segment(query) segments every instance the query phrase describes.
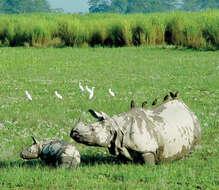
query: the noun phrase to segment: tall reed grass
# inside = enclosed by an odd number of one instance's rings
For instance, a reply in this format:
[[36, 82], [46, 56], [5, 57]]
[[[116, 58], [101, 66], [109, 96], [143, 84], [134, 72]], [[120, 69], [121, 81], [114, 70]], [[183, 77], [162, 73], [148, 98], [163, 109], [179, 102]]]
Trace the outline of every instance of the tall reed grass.
[[58, 14], [35, 14], [13, 15], [0, 15], [0, 46], [52, 46], [56, 47], [65, 46], [82, 47], [107, 46], [114, 46], [119, 47], [123, 46], [158, 45], [173, 44], [171, 45], [200, 49], [206, 49], [219, 50], [219, 10], [210, 10], [207, 11], [191, 13], [179, 12], [164, 13], [142, 14], [121, 15], [117, 14], [94, 14], [80, 15], [74, 14], [70, 15]]

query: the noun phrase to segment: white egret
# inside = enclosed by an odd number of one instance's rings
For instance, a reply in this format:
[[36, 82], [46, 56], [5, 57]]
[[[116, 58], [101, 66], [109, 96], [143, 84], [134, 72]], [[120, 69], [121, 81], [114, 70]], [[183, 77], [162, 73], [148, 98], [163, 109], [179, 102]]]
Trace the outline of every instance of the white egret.
[[27, 90], [25, 90], [26, 95], [29, 100], [32, 101], [32, 97], [31, 96]]
[[79, 87], [83, 93], [84, 90], [83, 85], [82, 87], [81, 82], [79, 82]]
[[60, 99], [64, 98], [56, 91], [55, 90], [55, 95]]
[[110, 87], [109, 91], [110, 95], [114, 97], [115, 95], [115, 94], [111, 89]]
[[91, 93], [91, 89], [86, 85], [86, 87], [85, 87], [88, 92]]
[[91, 89], [87, 86], [86, 85], [86, 89], [90, 94], [89, 99], [92, 99], [94, 94], [94, 88], [96, 87], [92, 87], [92, 89]]

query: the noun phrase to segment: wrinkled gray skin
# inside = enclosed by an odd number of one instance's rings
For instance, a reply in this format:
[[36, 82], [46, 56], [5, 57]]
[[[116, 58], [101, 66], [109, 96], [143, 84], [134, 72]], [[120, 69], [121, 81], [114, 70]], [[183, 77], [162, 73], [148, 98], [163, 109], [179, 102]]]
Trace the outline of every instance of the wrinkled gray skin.
[[57, 140], [37, 141], [33, 136], [32, 138], [34, 143], [30, 146], [27, 148], [23, 149], [20, 155], [22, 159], [34, 159], [41, 158], [47, 165], [58, 166], [62, 168], [71, 168], [73, 169], [77, 167], [80, 162], [80, 154], [78, 151], [72, 144]]
[[96, 118], [98, 118], [98, 122], [87, 126], [81, 121], [72, 129], [70, 136], [77, 142], [92, 146], [108, 147], [110, 153], [120, 157], [135, 161], [142, 161], [143, 163], [154, 164], [164, 161], [169, 161], [183, 158], [184, 156], [188, 154], [193, 147], [200, 141], [201, 135], [201, 128], [199, 120], [189, 108], [180, 100], [171, 100], [160, 105], [154, 108], [147, 109], [139, 108], [133, 108], [127, 112], [111, 117], [102, 112], [98, 113], [91, 110], [91, 114]]

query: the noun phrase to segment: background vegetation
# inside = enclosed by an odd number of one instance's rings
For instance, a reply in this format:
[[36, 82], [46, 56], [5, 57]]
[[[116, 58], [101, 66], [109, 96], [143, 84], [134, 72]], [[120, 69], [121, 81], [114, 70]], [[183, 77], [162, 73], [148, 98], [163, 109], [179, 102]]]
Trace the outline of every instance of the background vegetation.
[[[155, 190], [162, 189], [166, 190], [173, 189], [192, 189], [218, 190], [219, 182], [219, 101], [218, 97], [219, 93], [218, 85], [219, 77], [219, 51], [207, 51], [179, 50], [169, 47], [165, 49], [159, 48], [132, 47], [128, 48], [30, 48], [0, 48], [0, 164], [0, 189], [75, 189], [79, 190], [92, 189], [113, 189], [142, 190], [146, 189]], [[125, 164], [110, 155], [107, 149], [90, 147], [75, 143], [69, 136], [71, 128], [76, 124], [81, 115], [85, 123], [91, 123], [95, 121], [88, 112], [90, 108], [108, 113], [110, 116], [127, 111], [130, 107], [130, 101], [134, 98], [138, 107], [147, 99], [149, 108], [154, 99], [158, 97], [158, 105], [162, 102], [163, 97], [170, 91], [180, 91], [180, 97], [199, 118], [202, 126], [202, 139], [198, 146], [185, 159], [156, 166], [149, 166], [130, 163]], [[75, 171], [69, 170], [54, 169], [44, 166], [40, 160], [32, 161], [23, 161], [19, 156], [22, 147], [32, 143], [31, 136], [33, 135], [38, 139], [58, 138], [75, 144], [82, 156], [82, 163]], [[95, 87], [94, 98], [89, 101], [89, 94], [81, 92], [78, 86], [80, 80], [83, 86]], [[24, 93], [27, 89], [34, 100], [29, 101]], [[117, 95], [113, 98], [108, 91], [110, 87]], [[62, 100], [58, 99], [55, 95], [55, 90], [63, 96]]]
[[47, 13], [52, 11], [48, 2], [46, 1], [48, 0], [0, 0], [0, 13], [11, 14], [15, 14], [32, 13], [47, 12]]
[[[89, 0], [87, 1], [89, 8], [89, 12], [92, 13], [108, 12], [111, 13], [120, 13], [124, 14], [133, 13], [143, 13], [162, 12], [166, 12], [175, 10], [192, 11], [202, 11], [208, 9], [215, 9], [219, 8], [219, 0]], [[11, 14], [35, 13], [42, 13], [57, 12], [62, 13], [65, 11], [61, 7], [53, 10], [50, 6], [54, 4], [52, 1], [48, 2], [48, 0], [0, 0], [0, 13]], [[69, 4], [69, 2], [63, 1], [63, 5], [73, 6], [73, 4]], [[81, 2], [76, 2], [79, 3]]]
[[126, 13], [124, 14], [131, 13], [142, 13], [161, 12], [165, 12], [174, 10], [193, 11], [199, 11], [207, 9], [215, 9], [219, 8], [219, 1], [217, 0], [88, 0], [89, 6], [89, 12], [95, 12], [93, 13], [102, 12]]
[[20, 15], [2, 15], [0, 18], [0, 46], [43, 46], [45, 47], [50, 46], [58, 47], [63, 46], [84, 46], [82, 47], [95, 46], [117, 46], [162, 45], [168, 44], [170, 45], [181, 46], [198, 49], [211, 49], [215, 50], [219, 49], [219, 11], [211, 11], [191, 13], [180, 12], [164, 13], [119, 15], [121, 14], [92, 14], [84, 15], [42, 14]]

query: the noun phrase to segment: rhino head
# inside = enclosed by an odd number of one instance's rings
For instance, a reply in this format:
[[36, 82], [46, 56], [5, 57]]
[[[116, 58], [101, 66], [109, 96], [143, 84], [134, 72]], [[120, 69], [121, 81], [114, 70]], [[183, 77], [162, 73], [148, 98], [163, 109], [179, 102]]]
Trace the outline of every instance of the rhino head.
[[71, 133], [70, 135], [76, 142], [84, 144], [91, 146], [109, 147], [113, 137], [112, 125], [114, 124], [112, 118], [109, 117], [106, 113], [102, 112], [99, 113], [92, 110], [89, 110], [89, 111], [93, 117], [95, 117], [98, 121], [95, 123], [89, 125], [85, 125], [80, 118], [79, 122], [76, 125], [71, 131]]
[[26, 159], [35, 159], [39, 158], [41, 152], [41, 148], [40, 148], [41, 146], [39, 142], [33, 137], [32, 136], [33, 143], [32, 145], [22, 150], [21, 155], [20, 153], [21, 158]]

